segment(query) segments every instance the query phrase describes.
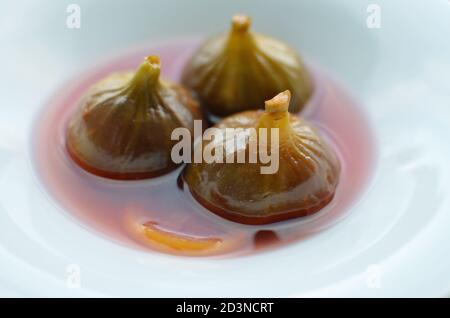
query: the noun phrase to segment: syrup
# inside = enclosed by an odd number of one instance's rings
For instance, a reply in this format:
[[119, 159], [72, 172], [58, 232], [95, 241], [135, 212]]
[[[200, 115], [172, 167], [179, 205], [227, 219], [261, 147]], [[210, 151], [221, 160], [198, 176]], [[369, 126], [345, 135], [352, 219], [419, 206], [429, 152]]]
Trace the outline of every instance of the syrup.
[[[225, 220], [207, 210], [194, 200], [179, 178], [182, 167], [166, 175], [148, 180], [130, 181], [111, 180], [88, 173], [77, 165], [70, 157], [65, 146], [66, 125], [80, 98], [91, 85], [111, 73], [133, 69], [149, 54], [158, 54], [163, 62], [162, 78], [178, 81], [184, 64], [197, 46], [198, 41], [173, 41], [172, 42], [140, 49], [111, 60], [78, 77], [72, 82], [62, 87], [44, 108], [38, 117], [34, 128], [33, 161], [43, 187], [49, 192], [61, 209], [93, 230], [106, 235], [116, 242], [135, 248], [142, 248], [180, 255], [210, 256], [215, 255], [241, 255], [253, 252], [259, 252], [291, 243], [324, 230], [343, 218], [361, 195], [368, 182], [374, 162], [375, 150], [369, 124], [365, 116], [352, 99], [336, 84], [316, 68], [311, 68], [315, 86], [314, 94], [301, 114], [305, 118], [316, 125], [338, 155], [341, 163], [341, 176], [334, 198], [327, 206], [314, 215], [262, 226], [245, 225]], [[196, 251], [186, 252], [186, 247]]]

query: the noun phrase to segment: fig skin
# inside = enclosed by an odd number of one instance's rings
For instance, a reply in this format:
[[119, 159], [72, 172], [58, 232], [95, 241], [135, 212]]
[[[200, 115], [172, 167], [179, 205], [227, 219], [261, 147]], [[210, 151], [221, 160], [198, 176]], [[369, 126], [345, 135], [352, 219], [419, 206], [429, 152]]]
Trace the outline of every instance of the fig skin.
[[[319, 135], [315, 128], [304, 120], [287, 112], [290, 96], [289, 91], [285, 91], [266, 103], [266, 111], [247, 111], [228, 117], [215, 126], [222, 130], [226, 128], [279, 128], [279, 170], [273, 174], [261, 174], [260, 169], [263, 165], [259, 162], [253, 163], [232, 163], [197, 163], [189, 164], [184, 171], [183, 178], [193, 196], [198, 202], [211, 211], [229, 220], [246, 224], [266, 224], [308, 215], [317, 212], [329, 203], [332, 199], [339, 181], [340, 165], [335, 153]], [[223, 145], [228, 141], [224, 137], [222, 140], [203, 142], [203, 150], [209, 142], [216, 142]], [[224, 148], [223, 157], [235, 155]], [[247, 142], [245, 151], [248, 159], [249, 147]]]
[[242, 111], [262, 108], [263, 103], [283, 90], [289, 90], [293, 93], [289, 111], [296, 114], [302, 109], [313, 92], [313, 86], [312, 81], [299, 56], [295, 51], [284, 43], [272, 38], [249, 31], [251, 20], [248, 16], [240, 15], [234, 15], [231, 28], [228, 34], [223, 34], [210, 38], [195, 52], [185, 68], [182, 77], [182, 83], [196, 92], [205, 109], [212, 115], [218, 117], [224, 117]]
[[148, 56], [135, 72], [110, 75], [90, 88], [85, 96], [81, 99], [77, 110], [68, 124], [66, 144], [69, 153], [73, 160], [86, 170], [100, 176], [115, 179], [140, 179], [149, 178], [161, 175], [174, 169], [178, 166], [173, 163], [170, 156], [172, 147], [176, 142], [171, 140], [171, 134], [174, 128], [184, 127], [193, 132], [194, 119], [203, 119], [199, 105], [190, 92], [182, 86], [160, 80], [160, 61], [158, 56]]

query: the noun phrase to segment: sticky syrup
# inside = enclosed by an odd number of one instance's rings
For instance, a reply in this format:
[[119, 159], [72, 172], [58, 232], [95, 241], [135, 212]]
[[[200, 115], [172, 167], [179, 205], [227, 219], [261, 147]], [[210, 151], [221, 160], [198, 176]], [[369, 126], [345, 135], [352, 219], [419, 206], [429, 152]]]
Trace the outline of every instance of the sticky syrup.
[[[125, 244], [131, 247], [183, 255], [209, 256], [214, 255], [244, 255], [251, 252], [258, 252], [295, 242], [320, 231], [324, 231], [345, 216], [361, 195], [370, 177], [375, 155], [374, 144], [368, 121], [359, 107], [342, 89], [315, 67], [310, 68], [315, 83], [315, 92], [301, 115], [315, 124], [333, 147], [340, 158], [342, 169], [339, 183], [334, 199], [324, 208], [314, 215], [263, 226], [243, 225], [225, 220], [205, 209], [193, 199], [179, 177], [182, 168], [158, 178], [138, 181], [119, 181], [102, 178], [86, 172], [71, 160], [65, 147], [65, 131], [68, 119], [76, 107], [79, 99], [92, 84], [111, 73], [135, 69], [146, 55], [159, 54], [162, 61], [162, 77], [175, 81], [179, 79], [184, 64], [199, 42], [189, 40], [172, 42], [139, 49], [109, 61], [81, 75], [58, 90], [56, 94], [42, 110], [36, 121], [33, 137], [34, 166], [43, 186], [63, 210], [80, 222], [86, 224], [93, 230], [104, 234], [119, 244]], [[187, 253], [182, 250], [167, 248], [163, 245], [173, 236], [184, 244], [196, 243], [192, 246], [199, 249], [219, 244], [220, 248], [207, 249], [203, 252]], [[147, 232], [142, 226], [148, 224]]]

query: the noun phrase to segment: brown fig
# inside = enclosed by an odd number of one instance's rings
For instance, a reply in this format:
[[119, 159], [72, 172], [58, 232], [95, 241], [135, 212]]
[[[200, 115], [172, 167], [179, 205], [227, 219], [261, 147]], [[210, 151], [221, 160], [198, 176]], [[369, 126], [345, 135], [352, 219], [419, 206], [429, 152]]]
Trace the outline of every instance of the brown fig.
[[171, 133], [175, 128], [185, 127], [192, 131], [194, 119], [202, 119], [198, 104], [187, 90], [180, 86], [160, 79], [160, 61], [158, 56], [150, 56], [145, 59], [136, 72], [110, 75], [93, 86], [80, 101], [79, 107], [69, 123], [67, 133], [67, 148], [71, 156], [81, 167], [90, 172], [101, 176], [116, 179], [139, 179], [157, 176], [174, 169], [177, 165], [173, 163], [170, 156], [172, 147], [176, 141], [171, 141]]
[[242, 15], [233, 16], [231, 29], [228, 33], [219, 35], [211, 38], [196, 51], [187, 65], [182, 76], [182, 82], [195, 91], [210, 114], [217, 117], [222, 117], [246, 110], [261, 108], [265, 100], [269, 99], [281, 91], [288, 90], [292, 91], [292, 100], [289, 111], [293, 113], [299, 112], [312, 94], [313, 88], [311, 78], [298, 54], [286, 44], [275, 39], [250, 31], [251, 22], [250, 17]]
[[[202, 143], [202, 149], [219, 149], [223, 158], [216, 163], [192, 163], [186, 167], [183, 177], [195, 199], [211, 211], [223, 217], [237, 222], [249, 224], [265, 224], [311, 214], [321, 209], [332, 200], [339, 180], [340, 165], [334, 152], [311, 124], [297, 116], [287, 113], [291, 94], [286, 90], [265, 103], [265, 111], [247, 111], [228, 117], [215, 126], [222, 132], [223, 138], [215, 138]], [[262, 138], [264, 129], [268, 130], [266, 141], [277, 132], [279, 140], [276, 148], [270, 148], [271, 153], [277, 153], [279, 161], [278, 169], [272, 173], [262, 173], [262, 167], [267, 165], [260, 158], [252, 164], [249, 159], [252, 153], [256, 156], [263, 150], [259, 142], [257, 147], [252, 147], [253, 137]], [[230, 138], [236, 137], [225, 132], [230, 128], [243, 128], [248, 137], [240, 147], [227, 147], [230, 143]], [[236, 158], [241, 151], [245, 153], [246, 163], [227, 162], [227, 158]]]

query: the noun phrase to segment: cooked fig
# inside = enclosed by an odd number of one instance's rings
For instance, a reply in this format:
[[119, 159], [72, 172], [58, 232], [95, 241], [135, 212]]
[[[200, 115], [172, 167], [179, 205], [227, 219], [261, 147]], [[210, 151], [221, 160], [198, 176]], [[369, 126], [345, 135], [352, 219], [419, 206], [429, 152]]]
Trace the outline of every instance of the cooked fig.
[[235, 15], [232, 20], [231, 31], [227, 34], [222, 34], [211, 38], [196, 51], [187, 65], [182, 76], [182, 82], [197, 93], [202, 103], [211, 115], [218, 117], [222, 117], [246, 110], [261, 108], [265, 101], [281, 91], [288, 90], [292, 91], [292, 100], [289, 111], [293, 113], [299, 112], [304, 106], [313, 91], [312, 81], [299, 56], [294, 50], [282, 42], [250, 31], [251, 20], [249, 16]]
[[[216, 149], [223, 157], [216, 163], [192, 163], [186, 167], [183, 177], [195, 199], [211, 211], [232, 221], [249, 224], [265, 224], [311, 214], [326, 206], [333, 198], [339, 179], [340, 165], [336, 155], [312, 125], [299, 117], [288, 113], [290, 91], [286, 91], [265, 102], [265, 111], [247, 111], [228, 117], [215, 126], [222, 132], [223, 138], [214, 138], [201, 144], [203, 149]], [[269, 147], [271, 154], [277, 153], [279, 161], [278, 169], [272, 173], [262, 173], [262, 168], [268, 163], [262, 161], [259, 155], [264, 151], [261, 140], [265, 128], [268, 137], [278, 131], [279, 141], [276, 148]], [[225, 132], [229, 128], [243, 128], [248, 138], [241, 139], [241, 146], [230, 147], [226, 145], [238, 144], [236, 136]], [[240, 151], [245, 153], [245, 163], [230, 162], [229, 158], [238, 158]], [[251, 163], [250, 159], [252, 154], [259, 159]], [[255, 147], [253, 136], [260, 139]]]
[[176, 164], [172, 162], [170, 154], [175, 141], [171, 141], [171, 134], [174, 128], [183, 127], [193, 130], [194, 119], [201, 119], [202, 117], [198, 104], [189, 92], [181, 86], [160, 80], [160, 61], [158, 56], [148, 56], [136, 72], [110, 75], [89, 89], [86, 95], [81, 99], [79, 107], [69, 123], [67, 133], [67, 148], [70, 155], [81, 167], [90, 172], [101, 176], [116, 179], [139, 179], [157, 176], [176, 168]]

